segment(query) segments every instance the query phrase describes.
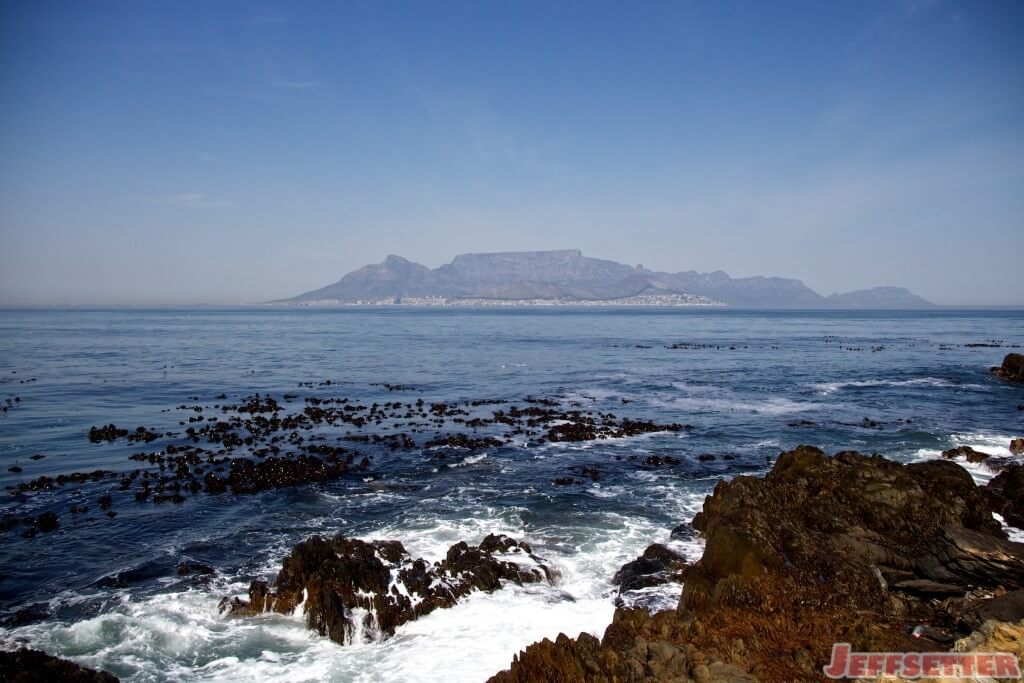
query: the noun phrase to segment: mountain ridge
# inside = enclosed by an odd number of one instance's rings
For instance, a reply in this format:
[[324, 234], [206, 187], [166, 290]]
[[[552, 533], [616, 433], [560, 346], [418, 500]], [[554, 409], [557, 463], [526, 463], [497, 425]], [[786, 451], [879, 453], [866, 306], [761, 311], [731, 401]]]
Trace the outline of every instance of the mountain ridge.
[[678, 296], [689, 297], [696, 303], [758, 308], [930, 308], [932, 304], [903, 287], [879, 287], [823, 297], [798, 279], [769, 276], [734, 278], [720, 270], [705, 273], [690, 271], [671, 273], [654, 271], [613, 261], [584, 256], [580, 249], [459, 254], [453, 260], [434, 269], [390, 253], [381, 263], [367, 265], [350, 272], [334, 283], [293, 297], [270, 302], [279, 304], [346, 303], [398, 303], [405, 299], [466, 300], [501, 303], [520, 301], [595, 302]]

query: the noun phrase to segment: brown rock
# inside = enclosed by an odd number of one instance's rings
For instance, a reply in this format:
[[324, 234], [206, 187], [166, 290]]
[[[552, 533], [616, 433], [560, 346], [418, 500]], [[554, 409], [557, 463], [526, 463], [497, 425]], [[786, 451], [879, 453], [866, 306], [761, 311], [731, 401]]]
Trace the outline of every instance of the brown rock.
[[599, 645], [589, 636], [534, 644], [513, 661], [511, 669], [491, 679], [502, 683], [516, 681], [820, 680], [834, 642], [848, 642], [858, 651], [919, 651], [947, 647], [954, 642], [953, 630], [994, 614], [1016, 614], [1017, 599], [992, 600], [1024, 582], [1024, 544], [1008, 543], [983, 494], [963, 468], [944, 459], [906, 465], [846, 451], [831, 458], [813, 447], [801, 447], [782, 454], [765, 478], [742, 476], [718, 484], [692, 523], [707, 539], [704, 556], [684, 572], [684, 588], [679, 607], [652, 615], [642, 610], [619, 609]]
[[992, 510], [1000, 514], [1008, 525], [1024, 530], [1024, 465], [1013, 463], [980, 490]]
[[977, 451], [969, 446], [961, 446], [956, 448], [950, 449], [942, 452], [942, 457], [946, 459], [954, 459], [958, 457], [964, 457], [968, 462], [975, 463], [979, 463], [984, 461], [991, 456], [986, 453]]
[[1010, 353], [1005, 356], [1001, 366], [991, 368], [991, 371], [996, 375], [1004, 379], [1020, 382], [1024, 382], [1024, 355], [1016, 353]]
[[681, 581], [683, 570], [687, 565], [684, 559], [677, 553], [662, 544], [656, 543], [649, 546], [640, 557], [622, 566], [613, 578], [612, 583], [620, 587], [620, 593], [663, 584], [675, 581]]

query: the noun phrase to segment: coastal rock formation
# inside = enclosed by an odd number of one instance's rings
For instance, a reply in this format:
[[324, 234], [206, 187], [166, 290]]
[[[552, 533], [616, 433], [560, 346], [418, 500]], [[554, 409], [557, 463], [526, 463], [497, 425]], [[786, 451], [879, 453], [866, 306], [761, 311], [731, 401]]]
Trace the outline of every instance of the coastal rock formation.
[[296, 545], [285, 560], [273, 586], [264, 581], [254, 581], [249, 588], [249, 601], [224, 599], [220, 606], [234, 615], [250, 615], [265, 612], [292, 614], [301, 609], [310, 628], [340, 644], [359, 642], [393, 634], [398, 626], [438, 609], [453, 606], [461, 598], [476, 590], [491, 592], [500, 588], [505, 580], [520, 584], [553, 580], [553, 573], [533, 554], [529, 545], [502, 535], [491, 535], [483, 539], [479, 546], [470, 546], [463, 542], [452, 545], [443, 561], [432, 564], [422, 559], [413, 559], [399, 541], [365, 541], [337, 536], [330, 539], [314, 536]]
[[1007, 524], [1024, 530], [1024, 465], [1018, 464], [1011, 464], [1002, 472], [991, 480], [981, 491], [991, 509], [1002, 516]]
[[943, 451], [941, 455], [943, 458], [952, 460], [961, 457], [965, 458], [967, 462], [974, 463], [979, 463], [988, 459], [990, 455], [986, 453], [978, 451], [971, 447], [965, 445]]
[[613, 584], [619, 586], [620, 593], [651, 587], [675, 581], [680, 582], [682, 578], [682, 573], [686, 566], [684, 558], [663, 544], [656, 543], [649, 546], [640, 557], [624, 565], [613, 577]]
[[829, 457], [817, 448], [804, 446], [782, 454], [765, 478], [742, 476], [720, 482], [692, 523], [707, 538], [704, 556], [684, 573], [683, 595], [677, 608], [652, 615], [642, 610], [619, 609], [601, 641], [587, 635], [534, 644], [514, 659], [511, 669], [491, 678], [497, 682], [529, 681], [752, 680], [820, 680], [834, 642], [849, 642], [858, 651], [915, 651], [949, 649], [958, 633], [964, 636], [980, 624], [980, 615], [989, 607], [1010, 617], [1015, 613], [1024, 575], [1024, 544], [1009, 542], [987, 504], [988, 496], [959, 465], [942, 460], [903, 465], [875, 456], [846, 452]]
[[1024, 355], [1017, 353], [1010, 353], [1005, 356], [1001, 366], [991, 368], [992, 373], [1004, 379], [1019, 382], [1024, 382]]
[[1016, 438], [1011, 440], [1009, 447], [1010, 452], [1015, 455], [1024, 454], [1024, 438]]
[[37, 650], [23, 648], [16, 651], [0, 651], [0, 680], [10, 683], [36, 683], [43, 680], [49, 683], [118, 683], [119, 679], [110, 674], [80, 666], [70, 661], [55, 657]]

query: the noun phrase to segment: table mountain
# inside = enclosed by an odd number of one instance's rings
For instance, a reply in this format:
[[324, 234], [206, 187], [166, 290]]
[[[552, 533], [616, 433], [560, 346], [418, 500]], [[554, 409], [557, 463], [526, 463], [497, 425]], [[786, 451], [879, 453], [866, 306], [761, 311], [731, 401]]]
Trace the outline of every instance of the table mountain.
[[922, 308], [932, 305], [903, 288], [886, 287], [824, 297], [796, 279], [762, 276], [734, 278], [722, 271], [665, 273], [608, 260], [585, 257], [580, 250], [547, 251], [482, 253], [458, 255], [448, 264], [432, 269], [391, 254], [380, 264], [367, 265], [346, 275], [336, 283], [276, 303], [389, 303], [411, 298], [480, 299], [496, 301], [534, 300], [583, 301], [615, 301], [629, 298], [662, 295], [684, 295], [703, 303], [715, 302], [738, 307], [792, 308]]

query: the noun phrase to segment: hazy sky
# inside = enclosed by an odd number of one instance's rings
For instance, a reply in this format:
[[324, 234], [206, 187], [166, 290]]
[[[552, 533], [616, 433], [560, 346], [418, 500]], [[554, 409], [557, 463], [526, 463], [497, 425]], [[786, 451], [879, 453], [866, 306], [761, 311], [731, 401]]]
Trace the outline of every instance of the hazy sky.
[[725, 270], [734, 276], [765, 274], [799, 277], [822, 294], [884, 284], [907, 286], [938, 303], [1024, 304], [1024, 2], [967, 2], [536, 2], [108, 2], [8, 0], [0, 4], [0, 303], [141, 303], [250, 302], [293, 295], [334, 281], [349, 270], [396, 253], [434, 267], [462, 252], [564, 248], [660, 270]]

